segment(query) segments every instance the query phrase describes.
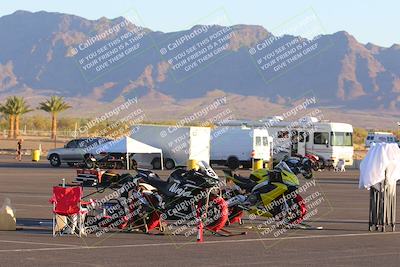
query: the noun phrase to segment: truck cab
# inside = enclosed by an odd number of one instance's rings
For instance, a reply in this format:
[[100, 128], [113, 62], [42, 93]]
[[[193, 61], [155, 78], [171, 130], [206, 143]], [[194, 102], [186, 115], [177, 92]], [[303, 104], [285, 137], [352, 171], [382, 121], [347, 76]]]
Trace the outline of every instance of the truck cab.
[[393, 133], [389, 132], [369, 132], [366, 138], [365, 143], [365, 147], [369, 148], [370, 147], [372, 143], [398, 143], [398, 139], [397, 138]]

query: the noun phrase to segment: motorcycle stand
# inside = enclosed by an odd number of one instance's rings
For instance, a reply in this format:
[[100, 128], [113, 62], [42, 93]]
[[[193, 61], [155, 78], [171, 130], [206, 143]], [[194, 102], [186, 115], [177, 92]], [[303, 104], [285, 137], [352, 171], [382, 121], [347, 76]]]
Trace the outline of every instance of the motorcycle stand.
[[216, 231], [209, 229], [203, 225], [203, 219], [206, 218], [210, 197], [211, 190], [207, 191], [207, 195], [205, 207], [205, 212], [201, 213], [202, 205], [200, 201], [197, 205], [192, 205], [192, 211], [195, 211], [197, 219], [197, 242], [202, 244], [203, 240], [203, 236], [204, 230], [206, 230], [210, 231], [213, 235], [217, 236], [226, 237], [242, 235], [246, 235], [248, 233], [246, 232], [242, 232], [234, 233], [230, 231], [224, 229], [220, 229]]
[[131, 232], [141, 232], [150, 235], [165, 235], [165, 232], [167, 224], [164, 220], [160, 219], [160, 225], [154, 229], [159, 229], [159, 233], [153, 233], [149, 231], [146, 219], [144, 217], [143, 219], [143, 223], [139, 225], [131, 226], [126, 229], [126, 231]]
[[165, 235], [165, 232], [167, 224], [164, 220], [160, 218], [159, 221], [159, 226], [154, 229], [158, 229], [159, 233], [151, 233], [148, 228], [147, 222], [145, 218], [143, 218], [145, 230], [144, 233], [148, 234], [149, 235]]
[[[234, 232], [223, 229], [221, 229], [217, 232], [209, 229], [206, 230], [210, 231], [213, 235], [218, 236], [229, 237], [234, 236], [247, 235], [247, 233], [246, 231], [242, 232]], [[224, 233], [221, 233], [222, 232]]]
[[297, 229], [306, 230], [323, 230], [323, 227], [321, 226], [314, 226], [307, 224], [303, 222], [302, 222], [298, 224], [293, 228]]

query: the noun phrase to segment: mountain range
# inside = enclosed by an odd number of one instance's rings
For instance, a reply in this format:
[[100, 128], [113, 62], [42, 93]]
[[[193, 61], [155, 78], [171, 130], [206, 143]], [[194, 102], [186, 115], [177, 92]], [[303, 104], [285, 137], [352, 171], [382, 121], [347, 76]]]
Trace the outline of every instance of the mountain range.
[[24, 95], [33, 106], [45, 97], [56, 94], [64, 96], [75, 108], [65, 114], [92, 117], [133, 97], [139, 97], [138, 105], [145, 111], [147, 120], [174, 120], [189, 115], [211, 104], [216, 98], [227, 97], [226, 106], [230, 108], [235, 117], [257, 119], [285, 112], [307, 97], [317, 97], [316, 107], [322, 111], [325, 119], [350, 122], [357, 126], [372, 127], [395, 127], [394, 122], [399, 114], [400, 100], [400, 45], [395, 44], [390, 47], [381, 47], [371, 43], [363, 44], [346, 31], [320, 35], [314, 39], [291, 35], [275, 36], [262, 27], [255, 25], [235, 25], [231, 26], [199, 25], [177, 32], [163, 33], [134, 24], [122, 18], [89, 20], [78, 16], [58, 13], [18, 11], [0, 18], [0, 102], [10, 95]]

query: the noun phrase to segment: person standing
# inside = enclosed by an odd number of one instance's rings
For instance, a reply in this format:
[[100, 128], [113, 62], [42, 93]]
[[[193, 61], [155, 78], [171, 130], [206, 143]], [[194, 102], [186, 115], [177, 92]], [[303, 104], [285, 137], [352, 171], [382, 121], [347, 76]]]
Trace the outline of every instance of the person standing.
[[19, 139], [17, 143], [17, 152], [16, 150], [17, 154], [16, 159], [20, 161], [22, 160], [22, 147], [23, 139]]

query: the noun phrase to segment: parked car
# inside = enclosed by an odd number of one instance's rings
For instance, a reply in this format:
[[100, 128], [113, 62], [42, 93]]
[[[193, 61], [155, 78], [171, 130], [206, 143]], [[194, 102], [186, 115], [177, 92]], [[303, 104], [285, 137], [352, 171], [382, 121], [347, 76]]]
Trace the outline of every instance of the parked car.
[[[87, 155], [91, 153], [88, 152], [93, 148], [97, 146], [107, 142], [112, 141], [112, 139], [97, 137], [91, 137], [87, 138], [74, 139], [70, 141], [62, 148], [52, 149], [48, 151], [47, 158], [53, 167], [59, 167], [62, 163], [66, 163], [70, 166], [72, 166], [76, 163], [82, 163]], [[97, 158], [103, 157], [99, 155], [93, 155]]]

